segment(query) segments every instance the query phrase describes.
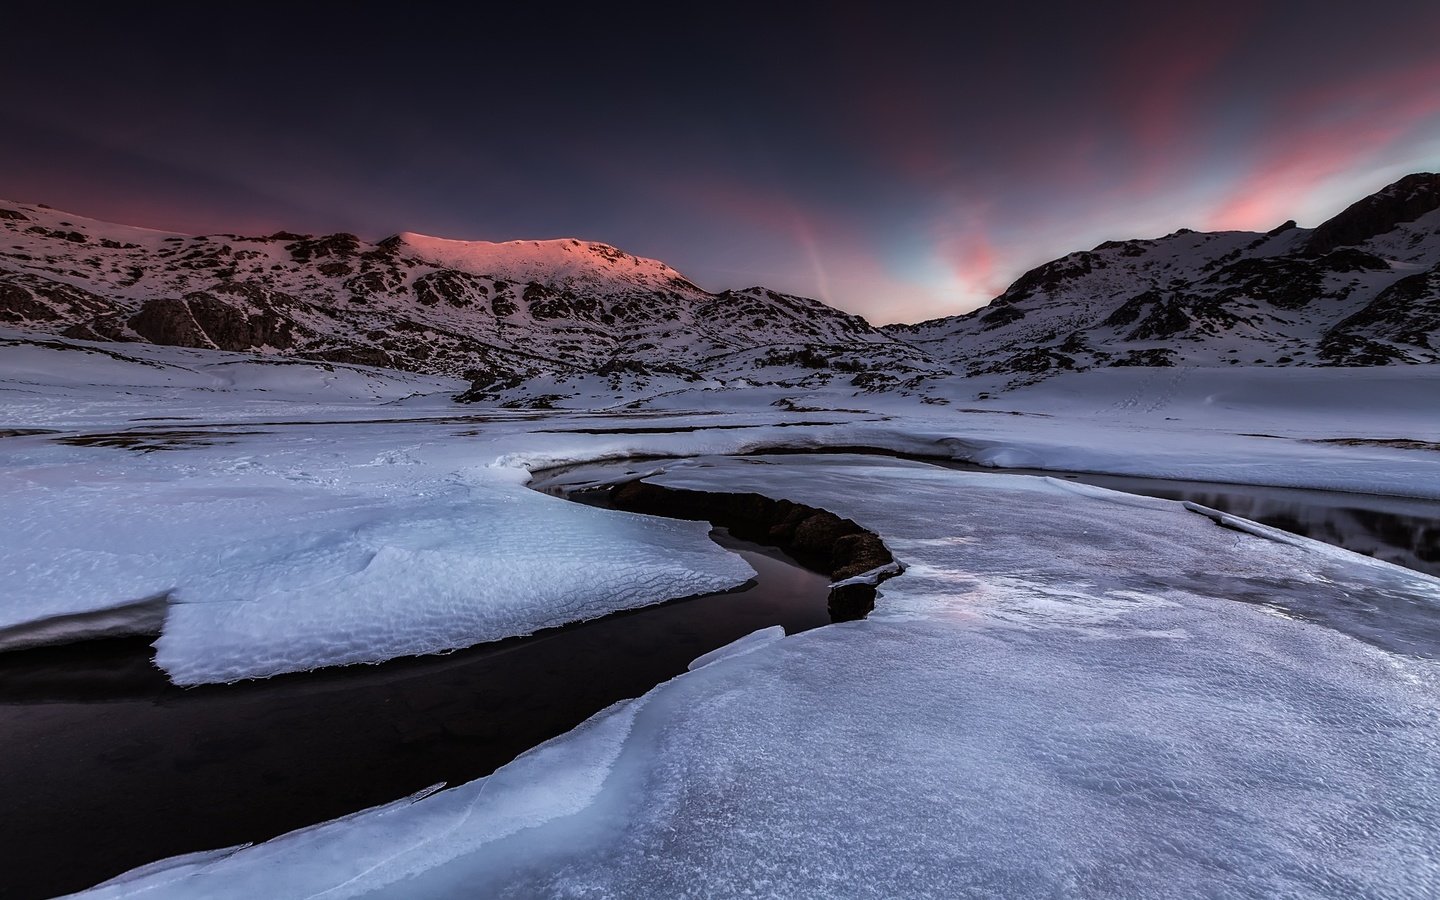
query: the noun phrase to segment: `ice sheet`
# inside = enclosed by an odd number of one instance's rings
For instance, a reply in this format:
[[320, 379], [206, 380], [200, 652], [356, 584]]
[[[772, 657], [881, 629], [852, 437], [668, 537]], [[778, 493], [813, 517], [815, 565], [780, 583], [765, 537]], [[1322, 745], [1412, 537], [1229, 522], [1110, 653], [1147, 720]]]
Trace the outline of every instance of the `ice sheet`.
[[690, 463], [657, 479], [678, 487], [760, 491], [831, 509], [878, 531], [908, 570], [885, 583], [872, 618], [777, 640], [691, 671], [476, 783], [379, 815], [363, 815], [207, 863], [181, 879], [133, 879], [95, 896], [646, 896], [1052, 896], [1427, 897], [1440, 889], [1440, 713], [1434, 662], [1229, 596], [1235, 585], [1323, 600], [1372, 586], [1377, 575], [1433, 613], [1435, 581], [1225, 529], [1174, 504], [1072, 489], [1054, 480], [955, 472], [861, 458], [789, 458]]
[[597, 510], [514, 488], [468, 492], [456, 499], [437, 498], [405, 518], [385, 517], [338, 536], [291, 551], [278, 544], [264, 549], [271, 562], [179, 588], [157, 645], [156, 661], [179, 684], [238, 680], [298, 670], [433, 653], [589, 619], [615, 611], [734, 587], [754, 575], [747, 563], [708, 540], [709, 525]]
[[[754, 575], [746, 563], [708, 540], [708, 526], [591, 509], [529, 491], [514, 470], [461, 464], [452, 455], [439, 464], [392, 440], [395, 429], [373, 442], [333, 443], [337, 435], [304, 430], [291, 436], [222, 433], [213, 440], [150, 453], [111, 447], [66, 447], [42, 437], [14, 448], [3, 490], [8, 532], [0, 551], [0, 627], [5, 634], [64, 639], [99, 634], [100, 613], [164, 595], [169, 601], [155, 660], [180, 684], [223, 681], [453, 649], [665, 600], [734, 587]], [[43, 622], [76, 624], [70, 629], [40, 628]], [[132, 630], [153, 630], [153, 616]]]

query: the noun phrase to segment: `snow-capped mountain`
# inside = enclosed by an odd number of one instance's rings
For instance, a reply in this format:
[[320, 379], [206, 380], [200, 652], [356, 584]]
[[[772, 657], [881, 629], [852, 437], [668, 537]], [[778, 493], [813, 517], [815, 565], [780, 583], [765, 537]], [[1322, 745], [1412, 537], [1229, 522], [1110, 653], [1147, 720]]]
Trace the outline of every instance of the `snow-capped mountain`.
[[1038, 374], [1056, 370], [1127, 365], [1370, 365], [1440, 361], [1440, 174], [1413, 174], [1358, 202], [1313, 230], [1288, 222], [1267, 233], [1179, 231], [1158, 239], [1106, 242], [1092, 250], [1073, 253], [1027, 272], [989, 305], [966, 315], [886, 329], [968, 374]]
[[627, 254], [608, 245], [571, 239], [498, 243], [455, 241], [404, 232], [373, 244], [349, 234], [310, 236], [282, 232], [264, 237], [174, 234], [105, 223], [35, 205], [0, 201], [0, 325], [102, 341], [141, 341], [178, 346], [267, 353], [471, 378], [478, 394], [529, 378], [674, 379], [684, 382], [720, 375], [766, 381], [812, 376], [819, 367], [846, 374], [880, 367], [889, 372], [935, 368], [920, 352], [872, 327], [864, 320], [812, 300], [758, 288], [709, 293], [664, 263]]
[[404, 233], [371, 244], [352, 235], [189, 236], [104, 223], [35, 205], [0, 203], [0, 326], [99, 341], [134, 341], [367, 365], [471, 380], [468, 399], [542, 405], [555, 401], [612, 402], [702, 384], [848, 385], [859, 391], [922, 389], [928, 376], [989, 375], [1020, 384], [1057, 371], [1110, 366], [1367, 365], [1440, 361], [1440, 174], [1409, 175], [1310, 230], [1287, 223], [1267, 233], [1180, 231], [1158, 239], [1114, 241], [1060, 258], [1026, 273], [986, 307], [965, 315], [881, 329], [820, 302], [760, 288], [708, 293], [662, 262], [633, 256], [608, 245], [577, 240], [468, 242]]

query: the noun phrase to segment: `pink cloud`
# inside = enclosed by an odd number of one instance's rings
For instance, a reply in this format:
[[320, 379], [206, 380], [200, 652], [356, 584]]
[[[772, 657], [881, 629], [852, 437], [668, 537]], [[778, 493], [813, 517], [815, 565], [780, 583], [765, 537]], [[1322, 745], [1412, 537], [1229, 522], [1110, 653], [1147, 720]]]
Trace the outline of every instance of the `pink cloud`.
[[1244, 38], [1254, 14], [1238, 6], [1209, 6], [1201, 16], [1189, 7], [1175, 7], [1137, 23], [1114, 60], [1105, 67], [1108, 106], [1121, 112], [1123, 136], [1131, 147], [1137, 166], [1125, 189], [1129, 190], [1152, 190], [1168, 180], [1169, 174], [1194, 148], [1202, 103]]
[[947, 265], [960, 291], [966, 295], [992, 297], [1001, 292], [1005, 285], [1000, 276], [1001, 257], [991, 240], [984, 221], [977, 218], [969, 222], [960, 232], [939, 239], [936, 251]]
[[1420, 64], [1393, 69], [1367, 78], [1342, 84], [1322, 84], [1288, 101], [1285, 112], [1272, 123], [1248, 172], [1209, 213], [1205, 227], [1223, 229], [1265, 229], [1292, 215], [1306, 196], [1330, 180], [1365, 167], [1382, 164], [1385, 155], [1429, 127], [1440, 132], [1440, 61], [1428, 60]]

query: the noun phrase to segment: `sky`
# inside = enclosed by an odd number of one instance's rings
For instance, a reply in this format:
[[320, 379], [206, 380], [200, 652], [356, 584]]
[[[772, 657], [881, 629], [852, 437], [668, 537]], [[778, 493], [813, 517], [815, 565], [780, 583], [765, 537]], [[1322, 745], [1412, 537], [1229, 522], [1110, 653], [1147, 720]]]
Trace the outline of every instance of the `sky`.
[[710, 290], [758, 285], [818, 298], [881, 324], [956, 314], [981, 306], [1033, 265], [1111, 239], [1158, 236], [1181, 228], [1266, 230], [1292, 218], [1309, 227], [1405, 173], [1440, 170], [1440, 2], [1231, 2], [1199, 4], [1100, 2], [1049, 4], [770, 3], [676, 4], [661, 12], [610, 2], [571, 11], [558, 3], [457, 13], [442, 5], [411, 4], [24, 4], [8, 11], [0, 75], [0, 196], [112, 221], [187, 232], [349, 231], [374, 240], [402, 230], [476, 241], [580, 237], [667, 262]]

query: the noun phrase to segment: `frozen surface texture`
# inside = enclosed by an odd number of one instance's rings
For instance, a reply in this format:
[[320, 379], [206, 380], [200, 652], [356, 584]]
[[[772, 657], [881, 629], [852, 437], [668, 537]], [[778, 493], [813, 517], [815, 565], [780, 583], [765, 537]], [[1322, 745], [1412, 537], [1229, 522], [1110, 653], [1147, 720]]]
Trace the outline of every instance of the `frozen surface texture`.
[[694, 670], [530, 753], [482, 781], [410, 798], [256, 846], [160, 862], [96, 889], [95, 896], [182, 897], [717, 896], [1052, 896], [1431, 897], [1440, 892], [1440, 710], [1435, 580], [1232, 518], [1046, 478], [960, 472], [862, 456], [719, 456], [767, 450], [865, 446], [987, 463], [1440, 497], [1440, 366], [1379, 370], [1113, 370], [1070, 374], [991, 397], [973, 382], [935, 382], [931, 401], [854, 391], [694, 386], [617, 413], [531, 412], [454, 406], [454, 383], [355, 367], [263, 362], [232, 353], [64, 341], [0, 344], [0, 636], [22, 642], [155, 629], [160, 603], [166, 615], [156, 657], [179, 682], [225, 680], [452, 647], [743, 581], [750, 570], [707, 540], [704, 527], [591, 510], [530, 491], [530, 470], [575, 462], [568, 484], [642, 473], [674, 486], [763, 493], [829, 509], [879, 533], [907, 570], [884, 583], [872, 618], [786, 638], [764, 631], [701, 660]]
[[439, 652], [597, 617], [614, 611], [734, 587], [754, 575], [747, 563], [708, 540], [709, 525], [603, 512], [512, 487], [502, 491], [468, 491], [448, 501], [437, 498], [403, 518], [390, 514], [335, 537], [305, 536], [298, 548], [286, 538], [261, 548], [266, 560], [177, 593], [157, 647], [156, 660], [178, 684], [226, 681], [304, 669]]
[[[97, 469], [27, 468], [10, 497], [20, 511], [4, 552], [6, 588], [24, 601], [5, 604], [3, 624], [86, 612], [93, 604], [118, 605], [162, 594], [170, 600], [155, 659], [178, 684], [214, 682], [454, 649], [663, 600], [734, 587], [754, 574], [744, 562], [707, 539], [708, 525], [604, 512], [537, 494], [508, 477], [427, 480], [420, 465], [412, 482], [385, 475], [259, 471], [209, 478], [155, 463], [144, 477]], [[64, 477], [71, 481], [59, 490], [48, 482]], [[127, 452], [109, 450], [123, 464]]]
[[105, 897], [500, 896], [1053, 896], [1430, 897], [1440, 890], [1440, 717], [1433, 641], [1389, 648], [1342, 615], [1317, 623], [1294, 613], [1386, 589], [1433, 619], [1440, 594], [1436, 580], [1339, 552], [1222, 527], [1180, 505], [1035, 478], [956, 472], [856, 457], [759, 458], [679, 463], [656, 480], [678, 487], [757, 491], [833, 510], [879, 532], [908, 569], [886, 583], [873, 617], [780, 640], [760, 634], [631, 703], [620, 705], [481, 781], [323, 826], [226, 856], [159, 866], [94, 892]]

